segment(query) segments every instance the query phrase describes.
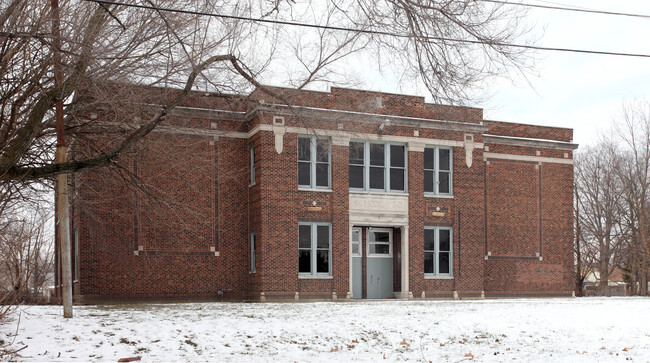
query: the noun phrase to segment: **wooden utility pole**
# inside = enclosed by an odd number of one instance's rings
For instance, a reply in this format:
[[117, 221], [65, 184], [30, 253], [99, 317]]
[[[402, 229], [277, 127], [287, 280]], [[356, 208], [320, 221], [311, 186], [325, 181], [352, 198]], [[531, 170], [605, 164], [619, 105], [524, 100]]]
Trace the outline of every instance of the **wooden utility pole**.
[[[68, 185], [67, 174], [61, 173], [57, 175], [56, 197], [57, 209], [57, 220], [58, 224], [60, 248], [59, 249], [61, 265], [62, 299], [64, 311], [64, 318], [73, 318], [72, 299], [71, 249], [70, 244]], [[61, 46], [60, 23], [58, 0], [51, 0], [52, 16], [54, 73], [55, 87], [59, 87], [62, 82], [60, 50]], [[66, 160], [67, 149], [65, 139], [65, 133], [63, 113], [63, 100], [61, 99], [56, 102], [55, 108], [57, 141], [56, 150], [56, 163], [64, 163]]]

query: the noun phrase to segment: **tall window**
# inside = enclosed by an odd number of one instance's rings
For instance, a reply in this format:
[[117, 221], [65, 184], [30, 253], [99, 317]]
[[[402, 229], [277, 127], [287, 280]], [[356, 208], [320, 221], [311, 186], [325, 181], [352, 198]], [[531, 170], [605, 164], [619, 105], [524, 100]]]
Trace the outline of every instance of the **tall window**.
[[251, 146], [250, 149], [250, 185], [254, 185], [255, 183], [255, 150], [254, 146]]
[[424, 192], [429, 194], [442, 195], [452, 195], [452, 151], [450, 148], [430, 147], [426, 147], [424, 153]]
[[375, 191], [387, 191], [404, 192], [406, 184], [406, 150], [404, 145], [368, 142], [350, 142], [349, 153], [349, 185], [350, 189], [368, 190]]
[[301, 222], [299, 225], [299, 255], [298, 259], [299, 269], [299, 274], [304, 276], [331, 275], [331, 223], [315, 223]]
[[254, 273], [256, 272], [256, 237], [255, 232], [251, 232], [250, 237], [250, 243], [251, 263], [251, 267], [250, 271]]
[[424, 234], [424, 274], [430, 276], [453, 276], [452, 271], [452, 230], [448, 227], [425, 227]]
[[330, 147], [330, 143], [329, 139], [313, 137], [298, 137], [298, 183], [299, 187], [312, 188], [318, 188], [329, 189], [331, 184]]

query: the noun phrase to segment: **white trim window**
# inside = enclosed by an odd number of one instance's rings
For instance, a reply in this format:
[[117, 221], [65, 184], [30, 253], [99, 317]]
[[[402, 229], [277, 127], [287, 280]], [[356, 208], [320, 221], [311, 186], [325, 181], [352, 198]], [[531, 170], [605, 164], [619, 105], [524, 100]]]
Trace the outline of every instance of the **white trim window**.
[[406, 162], [407, 151], [405, 145], [401, 144], [351, 141], [349, 145], [349, 188], [353, 190], [381, 191], [386, 192], [405, 192], [407, 183]]
[[452, 248], [453, 246], [452, 231], [451, 227], [425, 227], [424, 232], [424, 272], [425, 276], [445, 277], [449, 277], [453, 276], [452, 265], [453, 267], [453, 257]]
[[256, 181], [255, 168], [255, 147], [251, 145], [250, 150], [250, 186], [255, 185]]
[[448, 196], [452, 195], [452, 149], [444, 147], [426, 147], [424, 151], [424, 190], [425, 194], [438, 195], [444, 195]]
[[250, 271], [253, 273], [257, 272], [256, 271], [256, 233], [251, 231], [250, 236], [250, 259], [251, 257], [250, 264]]
[[331, 189], [331, 144], [329, 139], [316, 137], [298, 136], [298, 184], [299, 188], [325, 189]]
[[362, 257], [361, 244], [361, 234], [362, 236], [361, 228], [353, 228], [352, 230], [351, 245], [351, 251], [352, 257]]
[[367, 240], [367, 257], [393, 257], [392, 242], [392, 229], [378, 228], [369, 228], [367, 232], [368, 233]]
[[311, 222], [300, 222], [299, 227], [298, 238], [299, 242], [298, 247], [298, 269], [299, 275], [306, 276], [331, 276], [332, 266], [332, 262], [331, 223]]

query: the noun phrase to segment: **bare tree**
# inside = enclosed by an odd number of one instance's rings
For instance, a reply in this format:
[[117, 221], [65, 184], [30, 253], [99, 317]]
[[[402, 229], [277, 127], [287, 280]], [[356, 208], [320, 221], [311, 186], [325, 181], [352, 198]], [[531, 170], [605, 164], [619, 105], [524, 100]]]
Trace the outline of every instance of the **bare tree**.
[[[527, 59], [520, 49], [508, 46], [524, 31], [515, 8], [487, 2], [452, 0], [440, 2], [395, 0], [296, 4], [277, 0], [269, 1], [196, 2], [188, 0], [166, 1], [143, 0], [134, 2], [138, 8], [98, 1], [64, 0], [61, 5], [61, 49], [53, 49], [48, 1], [11, 0], [0, 7], [0, 42], [0, 75], [2, 87], [2, 123], [0, 135], [0, 177], [4, 188], [18, 180], [39, 180], [61, 172], [72, 172], [108, 164], [158, 125], [192, 88], [203, 86], [212, 91], [241, 92], [274, 80], [273, 75], [289, 74], [288, 83], [303, 87], [314, 81], [345, 81], [348, 76], [341, 66], [341, 60], [354, 54], [361, 56], [376, 55], [377, 65], [398, 67], [404, 77], [418, 77], [438, 100], [457, 101], [465, 99], [471, 89], [487, 77], [505, 73], [505, 68], [525, 69]], [[52, 162], [53, 123], [51, 110], [56, 101], [77, 95], [66, 107], [66, 123], [71, 138], [75, 138], [75, 131], [88, 121], [79, 116], [98, 106], [98, 98], [81, 97], [80, 89], [107, 96], [101, 103], [121, 116], [132, 114], [142, 97], [134, 99], [127, 89], [119, 93], [105, 89], [108, 83], [184, 88], [184, 92], [162, 95], [151, 103], [161, 105], [145, 124], [93, 158], [57, 164]], [[64, 82], [55, 87], [52, 72], [54, 51], [60, 51]], [[303, 27], [289, 26], [288, 23], [313, 24], [319, 26], [311, 34]], [[190, 10], [193, 14], [163, 10], [168, 8]], [[197, 14], [229, 15], [224, 18]]]
[[[614, 143], [609, 141], [601, 141], [598, 145], [584, 149], [577, 156], [575, 166], [576, 200], [576, 210], [581, 211], [576, 216], [579, 232], [575, 238], [582, 238], [583, 245], [583, 261], [588, 263], [581, 268], [593, 268], [598, 272], [599, 284], [599, 289], [602, 294], [608, 294], [608, 280], [614, 268], [613, 261], [615, 252], [621, 247], [623, 239], [622, 220], [623, 206], [621, 202], [623, 191], [616, 168], [620, 160]], [[594, 259], [593, 266], [589, 266], [588, 260], [584, 260], [590, 256]]]
[[617, 172], [621, 179], [623, 186], [623, 194], [628, 210], [628, 222], [630, 231], [629, 260], [629, 269], [632, 275], [634, 289], [638, 285], [637, 294], [642, 295], [648, 295], [648, 274], [650, 254], [650, 215], [648, 209], [650, 205], [650, 102], [637, 102], [632, 104], [628, 104], [623, 107], [622, 120], [615, 125], [616, 134], [622, 143], [624, 158], [621, 162], [617, 163]]
[[[126, 3], [98, 0], [61, 0], [59, 16], [53, 17], [49, 0], [8, 0], [0, 5], [0, 197], [9, 197], [0, 203], [24, 202], [25, 190], [46, 191], [55, 175], [119, 164], [125, 154], [163, 122], [177, 105], [185, 101], [192, 90], [242, 94], [255, 88], [282, 99], [263, 83], [278, 83], [303, 88], [315, 82], [349, 83], [351, 79], [342, 59], [372, 59], [379, 69], [391, 68], [400, 77], [399, 81], [417, 79], [424, 84], [436, 100], [450, 102], [465, 101], [483, 81], [511, 69], [526, 72], [529, 59], [521, 48], [509, 46], [528, 30], [521, 25], [523, 15], [518, 8], [496, 3], [469, 0], [421, 1], [380, 0], [310, 2], [300, 3], [279, 0], [213, 1], [173, 0], [138, 0]], [[65, 162], [54, 161], [55, 126], [53, 106], [65, 100], [65, 127], [69, 146], [76, 149]], [[84, 141], [98, 129], [107, 127], [112, 137], [92, 146]], [[62, 70], [61, 82], [55, 82], [54, 68]]]

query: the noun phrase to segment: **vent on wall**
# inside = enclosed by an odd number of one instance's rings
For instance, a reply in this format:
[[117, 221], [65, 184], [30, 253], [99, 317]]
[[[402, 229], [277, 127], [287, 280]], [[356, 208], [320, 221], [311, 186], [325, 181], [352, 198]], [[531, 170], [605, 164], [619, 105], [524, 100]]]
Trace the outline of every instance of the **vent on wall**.
[[285, 122], [285, 118], [281, 116], [274, 116], [273, 119], [273, 125], [278, 126], [284, 126]]

